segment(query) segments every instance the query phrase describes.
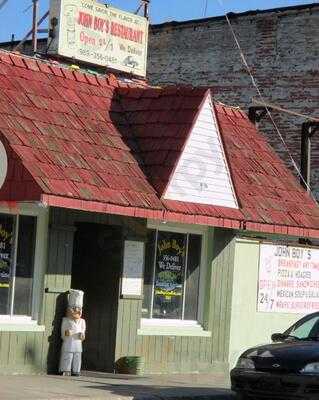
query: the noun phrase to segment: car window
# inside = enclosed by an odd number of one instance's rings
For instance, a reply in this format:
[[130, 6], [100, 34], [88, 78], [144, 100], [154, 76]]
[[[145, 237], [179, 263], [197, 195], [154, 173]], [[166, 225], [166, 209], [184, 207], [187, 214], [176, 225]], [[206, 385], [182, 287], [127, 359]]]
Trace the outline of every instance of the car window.
[[304, 339], [310, 336], [312, 337], [317, 336], [319, 336], [319, 315], [317, 315], [310, 318], [310, 319], [297, 322], [293, 327], [289, 329], [286, 333], [290, 335], [294, 336], [300, 339]]

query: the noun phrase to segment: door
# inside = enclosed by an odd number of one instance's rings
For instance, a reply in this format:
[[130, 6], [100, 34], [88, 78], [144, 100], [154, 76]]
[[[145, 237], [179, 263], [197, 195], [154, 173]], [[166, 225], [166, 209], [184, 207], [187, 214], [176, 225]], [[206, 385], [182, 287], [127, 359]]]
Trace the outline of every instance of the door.
[[86, 339], [83, 345], [83, 353], [82, 357], [83, 369], [109, 372], [113, 372], [116, 332], [116, 324], [120, 276], [122, 260], [122, 227], [85, 223], [77, 224], [77, 230], [75, 235], [72, 272], [72, 279], [71, 288], [84, 290], [83, 317], [86, 321], [87, 325]]

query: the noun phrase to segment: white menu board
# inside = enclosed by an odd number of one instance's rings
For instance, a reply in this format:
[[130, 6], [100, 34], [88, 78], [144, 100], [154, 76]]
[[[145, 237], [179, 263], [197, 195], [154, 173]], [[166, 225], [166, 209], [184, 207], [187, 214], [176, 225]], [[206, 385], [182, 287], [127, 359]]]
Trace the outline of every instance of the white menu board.
[[125, 241], [124, 248], [124, 260], [122, 280], [122, 295], [126, 295], [141, 296], [142, 294], [143, 277], [144, 263], [144, 243], [137, 241]]
[[48, 42], [48, 53], [56, 54], [76, 60], [111, 68], [142, 76], [146, 76], [146, 68], [148, 37], [148, 20], [143, 17], [120, 10], [93, 0], [50, 0], [50, 22], [55, 21], [56, 25], [54, 38]]
[[314, 312], [319, 310], [319, 249], [315, 248], [299, 247], [270, 244], [260, 244], [260, 250], [259, 271], [258, 294], [258, 302], [257, 307], [258, 311], [265, 312], [295, 313], [304, 314]]

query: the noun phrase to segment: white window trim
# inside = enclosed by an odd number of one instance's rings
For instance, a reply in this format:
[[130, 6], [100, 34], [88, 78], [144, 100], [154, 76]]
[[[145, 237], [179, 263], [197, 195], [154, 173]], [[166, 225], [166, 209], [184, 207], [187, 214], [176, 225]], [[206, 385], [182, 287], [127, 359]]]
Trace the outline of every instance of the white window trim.
[[141, 318], [141, 329], [138, 330], [138, 335], [145, 336], [143, 335], [150, 336], [194, 336], [211, 337], [211, 331], [205, 331], [201, 325], [197, 321], [183, 320], [171, 319], [167, 320], [161, 319], [153, 319]]
[[45, 331], [45, 326], [37, 324], [37, 321], [31, 319], [33, 318], [29, 316], [14, 316], [0, 315], [0, 332], [3, 331], [28, 331], [41, 332]]
[[172, 223], [168, 223], [165, 221], [147, 220], [147, 228], [160, 231], [173, 232], [187, 234], [197, 234], [202, 236], [202, 246], [200, 270], [199, 293], [198, 310], [198, 320], [194, 321], [175, 319], [145, 318], [141, 318], [141, 328], [138, 332], [139, 335], [165, 335], [190, 336], [211, 336], [211, 332], [204, 330], [202, 326], [204, 313], [204, 303], [206, 291], [206, 280], [208, 264], [207, 266], [208, 232], [209, 230], [207, 226]]
[[150, 229], [157, 229], [163, 231], [174, 232], [179, 233], [200, 234], [204, 234], [208, 232], [208, 226], [200, 225], [182, 224], [148, 219], [147, 222], [147, 228]]
[[43, 292], [44, 279], [47, 257], [48, 233], [49, 208], [41, 203], [35, 202], [20, 202], [22, 203], [17, 203], [15, 208], [11, 208], [3, 205], [0, 206], [0, 214], [19, 215], [32, 216], [37, 217], [37, 224], [35, 245], [34, 266], [34, 275], [32, 291], [32, 312], [31, 316], [18, 316], [0, 315], [0, 331], [44, 331], [45, 327], [37, 324], [39, 313], [43, 298], [42, 294]]

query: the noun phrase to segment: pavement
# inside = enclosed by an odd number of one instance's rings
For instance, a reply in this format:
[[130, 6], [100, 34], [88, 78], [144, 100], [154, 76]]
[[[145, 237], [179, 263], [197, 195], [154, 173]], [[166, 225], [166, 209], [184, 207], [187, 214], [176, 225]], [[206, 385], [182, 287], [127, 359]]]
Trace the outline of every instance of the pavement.
[[14, 375], [0, 376], [0, 400], [96, 400], [187, 400], [195, 398], [199, 400], [234, 400], [234, 396], [228, 388], [228, 384], [221, 376], [208, 374], [164, 375], [154, 375], [141, 377], [130, 375], [120, 375], [91, 372], [83, 372], [81, 377], [66, 377], [51, 375]]

